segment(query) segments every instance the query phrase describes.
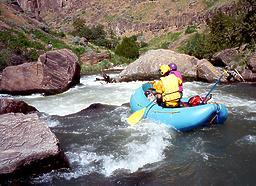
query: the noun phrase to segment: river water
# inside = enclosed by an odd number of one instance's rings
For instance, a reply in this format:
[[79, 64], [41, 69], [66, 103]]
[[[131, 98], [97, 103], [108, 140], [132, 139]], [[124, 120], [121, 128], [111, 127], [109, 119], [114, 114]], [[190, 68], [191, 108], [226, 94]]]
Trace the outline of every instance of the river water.
[[[223, 103], [228, 107], [229, 116], [224, 125], [211, 126], [185, 133], [178, 132], [159, 124], [144, 120], [134, 127], [130, 127], [125, 120], [130, 116], [129, 105], [130, 94], [144, 82], [136, 82], [107, 84], [95, 81], [96, 75], [81, 77], [81, 84], [62, 94], [45, 97], [41, 95], [21, 96], [14, 97], [36, 107], [42, 114], [41, 118], [47, 120], [51, 129], [56, 135], [71, 164], [71, 170], [65, 170], [54, 171], [34, 177], [21, 179], [23, 184], [50, 185], [203, 185], [256, 185], [256, 134], [256, 86], [251, 84], [219, 85], [213, 92], [213, 101]], [[206, 95], [213, 84], [198, 82], [184, 82], [184, 97], [189, 97], [195, 95]]]

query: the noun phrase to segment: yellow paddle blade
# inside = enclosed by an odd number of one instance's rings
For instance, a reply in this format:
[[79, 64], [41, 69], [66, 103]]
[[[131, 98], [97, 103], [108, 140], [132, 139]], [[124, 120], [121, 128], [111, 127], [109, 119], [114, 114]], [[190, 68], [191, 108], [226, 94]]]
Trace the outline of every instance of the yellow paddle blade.
[[137, 124], [142, 118], [146, 109], [146, 107], [133, 113], [127, 120], [128, 124], [130, 124], [132, 126]]

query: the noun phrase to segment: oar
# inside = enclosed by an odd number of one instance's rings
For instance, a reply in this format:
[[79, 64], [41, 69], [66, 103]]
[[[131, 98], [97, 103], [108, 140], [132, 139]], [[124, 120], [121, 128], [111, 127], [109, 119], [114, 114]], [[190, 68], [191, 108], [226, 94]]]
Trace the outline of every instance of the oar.
[[207, 98], [216, 87], [220, 82], [221, 78], [223, 77], [225, 73], [226, 73], [228, 72], [224, 70], [223, 74], [218, 78], [216, 82], [212, 87], [205, 97], [203, 99], [203, 103], [205, 103], [207, 99]]
[[130, 124], [132, 126], [136, 125], [143, 117], [146, 110], [155, 100], [154, 98], [154, 100], [150, 102], [147, 106], [142, 109], [139, 110], [135, 112], [130, 116], [129, 117], [127, 120], [128, 124]]
[[244, 79], [238, 71], [239, 70], [235, 69], [234, 70], [243, 81], [244, 82], [246, 81]]

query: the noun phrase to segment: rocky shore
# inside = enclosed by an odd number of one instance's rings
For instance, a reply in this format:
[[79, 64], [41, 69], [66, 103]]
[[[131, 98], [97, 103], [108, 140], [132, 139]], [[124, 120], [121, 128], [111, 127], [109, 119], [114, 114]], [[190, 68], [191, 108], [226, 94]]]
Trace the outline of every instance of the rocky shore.
[[0, 101], [0, 151], [0, 183], [7, 184], [9, 178], [16, 178], [38, 174], [61, 168], [69, 168], [69, 163], [64, 153], [60, 148], [59, 141], [49, 128], [46, 122], [40, 119], [35, 108], [29, 105], [24, 102], [6, 98], [1, 98]]

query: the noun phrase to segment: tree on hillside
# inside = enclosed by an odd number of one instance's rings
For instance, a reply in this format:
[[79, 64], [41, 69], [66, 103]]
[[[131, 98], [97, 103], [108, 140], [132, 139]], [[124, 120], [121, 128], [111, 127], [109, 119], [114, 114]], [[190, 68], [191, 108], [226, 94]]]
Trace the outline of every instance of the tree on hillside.
[[119, 45], [117, 45], [115, 52], [117, 55], [132, 59], [138, 58], [139, 54], [139, 47], [137, 45], [136, 41], [133, 37], [129, 38], [125, 37]]
[[200, 34], [198, 33], [192, 36], [185, 46], [181, 47], [180, 50], [188, 54], [193, 55], [199, 58], [206, 58], [210, 59], [213, 54], [217, 52], [227, 48], [238, 47], [246, 43], [248, 47], [254, 49], [256, 46], [256, 0], [240, 0], [237, 5], [237, 10], [235, 14], [231, 15], [227, 15], [221, 12], [217, 12], [207, 23], [208, 27], [209, 27], [208, 32], [202, 33]]
[[87, 26], [85, 21], [83, 19], [77, 18], [73, 23], [74, 30], [73, 33], [74, 36], [84, 37], [85, 38], [89, 41], [93, 43], [98, 46], [103, 46], [110, 49], [114, 49], [116, 46], [117, 42], [117, 38], [112, 36], [109, 38], [107, 38], [107, 33], [104, 29], [104, 26], [99, 24], [91, 27]]

